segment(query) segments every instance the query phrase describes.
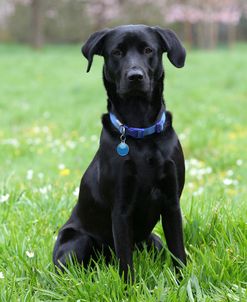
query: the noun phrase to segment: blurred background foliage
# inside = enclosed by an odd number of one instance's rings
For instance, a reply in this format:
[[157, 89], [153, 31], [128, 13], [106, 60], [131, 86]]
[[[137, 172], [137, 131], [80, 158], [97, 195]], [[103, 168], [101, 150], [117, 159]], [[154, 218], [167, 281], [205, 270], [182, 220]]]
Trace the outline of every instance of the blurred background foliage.
[[174, 29], [183, 40], [190, 46], [202, 48], [214, 48], [220, 45], [225, 45], [230, 46], [236, 41], [247, 41], [247, 0], [206, 0], [202, 1], [196, 0], [178, 0], [174, 1], [168, 0], [137, 0], [133, 1], [127, 0], [0, 0], [0, 41], [5, 42], [22, 42], [29, 43], [36, 48], [40, 48], [45, 43], [76, 43], [84, 41], [91, 32], [107, 27], [115, 26], [120, 24], [139, 23], [158, 25]]

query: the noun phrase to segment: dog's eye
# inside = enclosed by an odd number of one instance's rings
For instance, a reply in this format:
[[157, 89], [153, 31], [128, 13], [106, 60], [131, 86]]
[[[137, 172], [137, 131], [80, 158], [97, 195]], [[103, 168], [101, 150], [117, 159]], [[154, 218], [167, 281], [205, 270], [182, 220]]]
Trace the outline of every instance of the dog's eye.
[[145, 47], [144, 52], [146, 54], [151, 54], [153, 52], [152, 48], [148, 47]]
[[118, 49], [114, 49], [114, 51], [113, 49], [111, 53], [113, 56], [120, 57], [122, 56], [122, 51]]

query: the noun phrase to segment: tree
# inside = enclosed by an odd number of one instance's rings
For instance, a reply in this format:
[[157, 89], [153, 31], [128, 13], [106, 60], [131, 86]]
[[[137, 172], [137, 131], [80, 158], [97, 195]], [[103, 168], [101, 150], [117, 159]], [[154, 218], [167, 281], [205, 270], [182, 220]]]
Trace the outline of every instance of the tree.
[[44, 40], [43, 28], [44, 12], [44, 0], [10, 0], [15, 6], [19, 5], [26, 6], [30, 11], [30, 37], [29, 39], [32, 46], [37, 49], [42, 47]]
[[42, 47], [43, 43], [43, 15], [42, 4], [42, 0], [32, 0], [31, 3], [31, 31], [32, 29], [31, 36], [31, 44], [34, 48], [38, 49]]
[[192, 0], [180, 1], [178, 3], [171, 5], [167, 13], [166, 18], [167, 22], [172, 23], [179, 22], [184, 23], [185, 32], [188, 42], [192, 43], [192, 25], [196, 24], [197, 40], [197, 44], [202, 47], [214, 48], [218, 42], [219, 30], [219, 26], [223, 24], [227, 29], [228, 43], [231, 44], [235, 39], [235, 30], [240, 20], [241, 14], [241, 0], [203, 0], [205, 1]]

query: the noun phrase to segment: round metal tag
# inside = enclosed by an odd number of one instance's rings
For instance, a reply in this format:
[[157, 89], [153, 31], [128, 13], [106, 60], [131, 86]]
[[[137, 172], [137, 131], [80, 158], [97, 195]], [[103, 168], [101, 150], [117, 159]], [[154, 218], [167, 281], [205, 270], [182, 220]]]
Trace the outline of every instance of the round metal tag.
[[116, 149], [118, 154], [121, 156], [126, 156], [129, 152], [129, 147], [125, 142], [121, 142], [117, 147]]

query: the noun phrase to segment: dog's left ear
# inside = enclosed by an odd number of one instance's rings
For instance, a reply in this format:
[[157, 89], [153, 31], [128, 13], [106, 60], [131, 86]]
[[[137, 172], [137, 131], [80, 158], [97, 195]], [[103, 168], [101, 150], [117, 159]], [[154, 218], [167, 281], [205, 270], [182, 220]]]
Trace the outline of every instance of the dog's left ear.
[[180, 68], [184, 66], [186, 54], [185, 48], [182, 45], [179, 39], [175, 33], [171, 30], [158, 27], [153, 27], [153, 29], [157, 32], [160, 37], [162, 41], [162, 48], [164, 52], [167, 52], [167, 56], [172, 64], [177, 67]]
[[81, 49], [83, 55], [87, 58], [88, 62], [87, 72], [89, 72], [93, 61], [93, 57], [95, 54], [100, 55], [102, 55], [104, 38], [106, 35], [110, 30], [109, 29], [106, 29], [99, 31], [92, 34], [87, 40], [84, 44]]

